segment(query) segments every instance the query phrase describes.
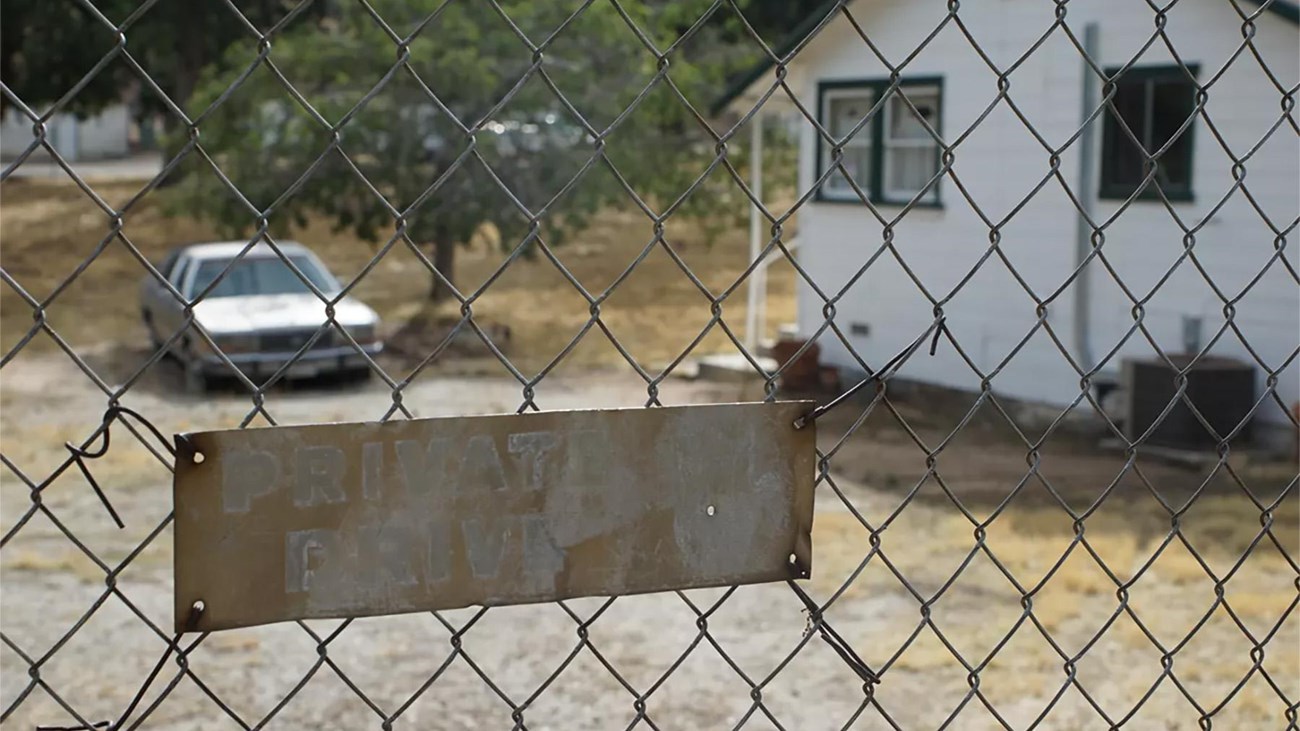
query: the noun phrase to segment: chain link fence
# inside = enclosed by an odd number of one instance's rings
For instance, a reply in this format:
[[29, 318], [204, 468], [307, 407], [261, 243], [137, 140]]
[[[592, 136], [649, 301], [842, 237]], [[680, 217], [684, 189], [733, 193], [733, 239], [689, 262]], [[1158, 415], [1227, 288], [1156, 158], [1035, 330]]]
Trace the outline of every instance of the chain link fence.
[[[192, 78], [183, 98], [155, 81], [145, 25], [168, 0], [127, 8], [81, 0], [73, 6], [98, 60], [41, 106], [4, 81], [4, 108], [33, 134], [3, 167], [5, 217], [22, 221], [23, 168], [57, 167], [99, 233], [21, 264], [6, 232], [5, 307], [32, 322], [5, 340], [3, 723], [18, 728], [588, 727], [879, 728], [1296, 728], [1300, 694], [1300, 589], [1296, 394], [1300, 289], [1294, 242], [1298, 223], [1296, 5], [1276, 0], [1113, 4], [834, 2], [815, 7], [780, 41], [756, 27], [751, 4], [717, 0], [666, 20], [634, 2], [574, 2], [554, 19], [519, 3], [440, 4], [414, 18], [382, 2], [209, 3], [199, 12], [238, 29], [220, 72]], [[853, 392], [820, 416], [812, 581], [345, 621], [310, 621], [212, 634], [170, 634], [170, 463], [169, 431], [495, 410], [570, 408], [631, 401], [647, 406], [719, 397], [714, 387], [675, 379], [706, 349], [737, 352], [767, 399], [783, 398], [818, 354]], [[228, 342], [198, 326], [199, 313], [256, 247], [269, 247], [324, 308], [325, 321], [268, 373], [249, 373]], [[97, 182], [53, 134], [74, 104], [112, 74], [152, 101], [173, 133], [160, 167], [144, 185]], [[97, 311], [56, 312], [113, 255], [169, 298], [183, 316], [123, 369], [62, 331], [96, 323]], [[397, 276], [432, 279], [453, 314], [404, 360], [377, 353], [338, 313], [400, 256]], [[204, 285], [188, 290], [135, 233], [148, 205], [167, 196], [238, 223], [238, 254]], [[326, 286], [283, 248], [282, 230], [328, 204], [337, 178], [363, 190], [346, 214], [384, 232], [338, 289]], [[579, 300], [580, 322], [539, 359], [520, 358], [511, 345], [528, 337], [481, 315], [514, 271], [546, 271]], [[697, 322], [659, 322], [676, 339], [665, 357], [646, 358], [635, 326], [612, 325], [620, 291], [652, 265], [689, 284]], [[798, 306], [798, 338], [771, 361], [743, 327], [745, 288], [784, 280]], [[283, 383], [323, 342], [347, 351], [372, 379], [360, 392], [283, 393]], [[681, 240], [702, 224], [706, 220], [751, 214], [755, 245], [721, 280]], [[180, 347], [206, 348], [237, 393], [198, 398], [153, 382]], [[447, 228], [460, 210], [475, 224], [493, 221], [501, 252], [474, 287], [453, 278], [447, 250], [482, 233]], [[637, 245], [626, 254], [581, 252], [584, 230], [621, 203]], [[757, 60], [723, 80], [691, 71], [721, 38]], [[1248, 398], [1196, 379], [1231, 360], [1257, 375]], [[612, 350], [622, 370], [561, 372], [588, 339]], [[438, 371], [468, 341], [492, 365], [481, 381]], [[135, 314], [135, 283], [115, 275], [102, 307]], [[1209, 449], [1172, 451], [1162, 428], [1182, 418]], [[621, 256], [604, 282], [582, 276], [580, 257]], [[695, 158], [687, 163], [654, 146], [665, 131]], [[594, 74], [569, 77], [584, 49], [601, 64]], [[623, 78], [619, 52], [649, 69], [641, 79]], [[393, 124], [432, 130], [398, 145]], [[442, 78], [490, 64], [497, 77]], [[597, 174], [599, 192], [564, 207]], [[514, 108], [552, 112], [565, 122], [511, 113]], [[1162, 374], [1146, 388], [1141, 366]]]

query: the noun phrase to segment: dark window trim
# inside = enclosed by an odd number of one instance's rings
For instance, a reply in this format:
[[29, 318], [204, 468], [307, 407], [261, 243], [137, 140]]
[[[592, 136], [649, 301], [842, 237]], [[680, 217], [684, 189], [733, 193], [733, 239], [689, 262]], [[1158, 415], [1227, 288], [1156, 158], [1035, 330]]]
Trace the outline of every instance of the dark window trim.
[[[1127, 200], [1135, 193], [1131, 186], [1108, 185], [1105, 173], [1105, 163], [1117, 142], [1116, 135], [1109, 118], [1113, 113], [1108, 107], [1100, 116], [1102, 123], [1102, 143], [1098, 168], [1098, 198], [1105, 200]], [[1194, 80], [1199, 77], [1199, 63], [1188, 63], [1186, 67], [1176, 64], [1131, 67], [1114, 81], [1143, 81], [1165, 79], [1188, 80], [1188, 72]], [[1164, 195], [1171, 202], [1194, 202], [1195, 160], [1195, 134], [1196, 123], [1194, 119], [1183, 134], [1187, 141], [1187, 158], [1188, 182], [1186, 188], [1164, 189]], [[1136, 196], [1135, 201], [1161, 201], [1161, 194], [1156, 191], [1153, 180]], [[1108, 79], [1113, 77], [1122, 70], [1122, 66], [1103, 69]]]
[[[904, 206], [910, 199], [903, 200], [886, 198], [883, 192], [884, 147], [883, 143], [885, 108], [882, 104], [861, 134], [870, 134], [873, 148], [870, 179], [867, 183], [868, 200], [873, 204], [884, 206]], [[874, 95], [873, 104], [880, 104], [884, 93], [891, 85], [888, 79], [875, 78], [871, 79], [839, 79], [818, 81], [816, 118], [823, 127], [827, 127], [829, 121], [824, 117], [826, 92], [848, 89], [871, 90]], [[903, 89], [910, 87], [929, 86], [938, 88], [938, 105], [933, 127], [941, 139], [943, 135], [944, 76], [939, 75], [909, 77], [898, 81], [898, 88]], [[817, 186], [813, 200], [820, 203], [845, 204], [860, 204], [861, 200], [855, 195], [847, 198], [825, 195], [825, 182]], [[913, 208], [944, 209], [941, 178], [933, 187], [933, 199], [918, 201]], [[821, 178], [823, 171], [825, 141], [818, 134], [815, 144], [814, 179]]]

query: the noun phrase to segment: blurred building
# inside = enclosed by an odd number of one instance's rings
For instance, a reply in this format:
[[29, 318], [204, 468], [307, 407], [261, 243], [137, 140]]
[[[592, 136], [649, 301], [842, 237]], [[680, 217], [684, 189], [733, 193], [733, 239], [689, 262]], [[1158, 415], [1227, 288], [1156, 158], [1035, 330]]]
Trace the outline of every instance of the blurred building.
[[[127, 104], [115, 104], [94, 115], [82, 118], [70, 113], [55, 114], [46, 124], [46, 139], [62, 157], [70, 162], [124, 157], [133, 151], [133, 142], [138, 134]], [[9, 106], [0, 122], [0, 155], [5, 159], [12, 159], [27, 149], [35, 139], [32, 120], [14, 108]]]
[[[899, 373], [901, 377], [975, 391], [986, 381], [996, 394], [1061, 406], [1079, 392], [1080, 373], [1104, 362], [1096, 380], [1118, 379], [1123, 361], [1202, 350], [1255, 367], [1257, 395], [1265, 391], [1265, 369], [1280, 369], [1277, 392], [1288, 405], [1300, 398], [1300, 366], [1292, 360], [1300, 327], [1294, 223], [1300, 194], [1300, 140], [1283, 96], [1297, 83], [1297, 4], [1192, 0], [1178, 3], [1162, 18], [1142, 2], [1069, 3], [1062, 26], [1054, 3], [1014, 0], [962, 4], [958, 23], [943, 4], [890, 0], [858, 0], [847, 5], [853, 23], [830, 2], [774, 52], [783, 57], [816, 30], [781, 74], [766, 60], [728, 91], [717, 107], [740, 116], [763, 103], [751, 126], [771, 115], [806, 114], [800, 126], [799, 192], [815, 191], [798, 210], [798, 261], [821, 292], [799, 280], [798, 331], [803, 338], [817, 337], [823, 361], [854, 370], [879, 366], [930, 327], [939, 309], [961, 350], [944, 341], [933, 358], [918, 352]], [[1154, 184], [1144, 184], [1150, 169], [1144, 150], [1161, 152]], [[848, 344], [826, 327], [826, 299], [834, 299], [834, 322]], [[1280, 423], [1282, 410], [1267, 403], [1257, 416]], [[1107, 92], [1117, 112], [1095, 113]], [[939, 139], [951, 147], [950, 174]], [[891, 67], [899, 67], [899, 86], [891, 89]], [[1099, 74], [1116, 79], [1110, 90]]]

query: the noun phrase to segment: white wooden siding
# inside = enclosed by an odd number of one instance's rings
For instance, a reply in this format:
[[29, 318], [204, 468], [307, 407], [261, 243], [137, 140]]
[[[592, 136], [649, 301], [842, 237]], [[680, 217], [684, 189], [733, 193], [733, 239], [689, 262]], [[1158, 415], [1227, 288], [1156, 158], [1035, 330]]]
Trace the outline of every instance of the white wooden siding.
[[[836, 303], [836, 322], [862, 355], [877, 366], [929, 326], [934, 300], [942, 300], [949, 327], [973, 363], [987, 375], [1006, 362], [991, 381], [994, 392], [1033, 401], [1066, 404], [1079, 392], [1078, 378], [1046, 331], [1039, 330], [1012, 359], [1006, 360], [1036, 322], [1034, 301], [995, 254], [979, 264], [990, 248], [990, 227], [967, 203], [950, 179], [941, 183], [942, 210], [913, 209], [892, 229], [895, 252], [931, 293], [925, 297], [892, 252], [886, 251]], [[954, 171], [985, 214], [999, 226], [1001, 252], [1039, 298], [1047, 298], [1067, 280], [1074, 267], [1075, 207], [1054, 179], [1012, 217], [1006, 218], [1049, 170], [1049, 156], [1005, 102], [997, 104], [957, 148]], [[1083, 71], [1076, 47], [1058, 30], [1010, 75], [1010, 99], [1050, 145], [1061, 145], [1079, 127]], [[801, 261], [824, 292], [834, 295], [882, 245], [884, 228], [862, 205], [813, 201], [800, 212]], [[903, 71], [905, 77], [938, 75], [944, 78], [943, 136], [951, 142], [964, 133], [997, 97], [996, 77], [951, 21]], [[1105, 256], [1136, 297], [1145, 297], [1183, 251], [1183, 233], [1163, 203], [1144, 201], [1133, 204], [1106, 230]], [[1195, 256], [1221, 287], [1235, 296], [1274, 256], [1273, 235], [1239, 190], [1196, 233]], [[1280, 95], [1247, 52], [1210, 89], [1206, 111], [1233, 152], [1241, 156], [1280, 118]], [[1278, 262], [1236, 306], [1235, 324], [1267, 365], [1277, 367], [1289, 357], [1300, 333], [1300, 289]], [[992, 61], [1006, 69], [1053, 23], [1053, 4], [1033, 0], [995, 0], [963, 4], [960, 17]], [[1183, 61], [1199, 64], [1202, 83], [1213, 76], [1241, 43], [1240, 20], [1225, 0], [1189, 0], [1170, 12], [1166, 32]], [[1186, 259], [1146, 302], [1144, 323], [1162, 350], [1181, 351], [1184, 315], [1202, 316], [1207, 341], [1224, 325], [1223, 305], [1190, 261]], [[889, 72], [843, 19], [836, 19], [799, 58], [800, 102], [816, 110], [818, 80], [883, 79]], [[1280, 229], [1295, 220], [1300, 189], [1300, 142], [1285, 124], [1247, 163], [1246, 187]], [[944, 3], [895, 0], [858, 0], [851, 11], [891, 62], [902, 60], [945, 16]], [[1128, 62], [1156, 27], [1145, 3], [1093, 2], [1069, 5], [1068, 25], [1080, 36], [1086, 23], [1099, 22], [1101, 63], [1108, 68]], [[1195, 226], [1232, 188], [1231, 160], [1201, 118], [1194, 126], [1193, 201], [1173, 206], [1184, 225]], [[1093, 286], [1090, 339], [1095, 357], [1107, 355], [1133, 326], [1132, 303], [1098, 261], [1087, 270]], [[1271, 14], [1258, 20], [1255, 45], [1285, 87], [1297, 83], [1297, 26]], [[946, 342], [935, 357], [914, 356], [901, 372], [902, 376], [976, 390], [982, 379]], [[1066, 290], [1048, 305], [1048, 322], [1063, 346], [1073, 353], [1072, 290]], [[823, 301], [805, 285], [798, 297], [800, 332], [810, 336], [823, 324]], [[801, 140], [801, 190], [814, 184], [816, 134], [806, 125]], [[1280, 375], [1279, 391], [1288, 404], [1300, 397], [1300, 366], [1294, 363]], [[1154, 354], [1140, 331], [1128, 339], [1107, 369], [1117, 370], [1120, 357]], [[827, 332], [819, 339], [827, 362], [853, 366], [850, 354]], [[1072, 189], [1078, 184], [1078, 143], [1062, 154], [1060, 172]], [[1211, 351], [1217, 355], [1251, 358], [1230, 330]], [[1166, 65], [1174, 62], [1169, 49], [1157, 39], [1138, 64]], [[1290, 232], [1286, 257], [1296, 267], [1300, 233]], [[1112, 216], [1119, 202], [1102, 200], [1094, 208], [1101, 219]], [[848, 335], [852, 323], [868, 324], [868, 336]], [[898, 206], [881, 206], [884, 218], [898, 216]], [[1282, 417], [1274, 406], [1261, 415], [1276, 422]], [[1096, 124], [1095, 148], [1100, 155], [1101, 127]], [[970, 279], [952, 291], [978, 265]]]

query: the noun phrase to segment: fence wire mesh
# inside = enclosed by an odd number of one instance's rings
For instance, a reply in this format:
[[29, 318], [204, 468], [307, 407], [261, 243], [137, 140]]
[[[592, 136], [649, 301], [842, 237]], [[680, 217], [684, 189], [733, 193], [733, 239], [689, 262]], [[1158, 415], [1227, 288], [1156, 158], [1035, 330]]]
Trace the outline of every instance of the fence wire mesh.
[[[468, 22], [451, 0], [413, 18], [386, 2], [208, 3], [194, 14], [236, 23], [238, 39], [203, 96], [157, 83], [145, 23], [169, 3], [66, 2], [91, 48], [110, 47], [44, 106], [3, 83], [6, 112], [32, 131], [4, 168], [5, 217], [20, 220], [25, 168], [55, 170], [97, 232], [95, 239], [48, 243], [29, 267], [6, 231], [5, 306], [32, 321], [5, 339], [3, 723], [51, 728], [472, 727], [1018, 728], [1143, 727], [1296, 728], [1300, 694], [1296, 458], [1268, 461], [1246, 446], [1250, 425], [1269, 424], [1294, 442], [1298, 332], [1295, 5], [1278, 1], [1180, 0], [1094, 7], [1072, 0], [1033, 4], [835, 2], [812, 8], [789, 40], [764, 37], [737, 0], [698, 3], [663, 27], [649, 28], [642, 3], [574, 2], [548, 26], [528, 4], [491, 0]], [[618, 400], [609, 384], [634, 382], [642, 406], [717, 395], [673, 378], [706, 349], [737, 352], [771, 400], [815, 350], [871, 381], [820, 420], [813, 581], [347, 621], [316, 621], [214, 634], [170, 634], [170, 445], [146, 426], [166, 431], [361, 418], [398, 419], [446, 411], [564, 408]], [[249, 255], [270, 248], [325, 314], [273, 369], [252, 374], [232, 341], [199, 326], [203, 305], [220, 298]], [[161, 165], [143, 185], [93, 179], [55, 138], [60, 119], [108, 76], [130, 79], [174, 133]], [[137, 235], [157, 199], [192, 184], [245, 229], [226, 264], [194, 287], [162, 266], [155, 234]], [[342, 313], [387, 267], [437, 282], [453, 313], [403, 360], [379, 353]], [[385, 232], [335, 288], [280, 235], [339, 178], [365, 191], [349, 205]], [[482, 316], [519, 270], [556, 278], [583, 315], [544, 358], [520, 359], [511, 348], [529, 334]], [[103, 310], [134, 312], [138, 276], [177, 314], [125, 368], [80, 337]], [[717, 262], [683, 244], [693, 202], [755, 212], [761, 244], [723, 277], [703, 269]], [[768, 361], [743, 327], [745, 287], [782, 276], [797, 302], [801, 344]], [[622, 203], [637, 245], [624, 256], [562, 243], [547, 227], [602, 214], [564, 208], [570, 194], [599, 174], [594, 210]], [[1136, 351], [1164, 366], [1169, 388], [1148, 428], [1136, 431], [1099, 387]], [[476, 205], [475, 221], [496, 221], [501, 246], [477, 285], [465, 285], [429, 242], [471, 239], [437, 223]], [[1262, 382], [1227, 428], [1193, 395], [1195, 374], [1228, 352], [1262, 374]], [[765, 117], [798, 139], [798, 182], [786, 196], [758, 192], [754, 127]], [[759, 60], [740, 84], [688, 83], [691, 53], [725, 17], [730, 38]], [[324, 347], [342, 352], [373, 381], [361, 394], [283, 392], [283, 382]], [[654, 256], [663, 275], [688, 283], [698, 321], [673, 321], [638, 289], [639, 320], [609, 316]], [[209, 402], [153, 382], [177, 350], [204, 349], [234, 390]], [[1213, 442], [1204, 460], [1173, 468], [1152, 434], [1182, 412]], [[1125, 313], [1094, 357], [1076, 347], [1080, 287]], [[501, 62], [463, 94], [425, 62], [426, 43]], [[1184, 351], [1156, 321], [1194, 277], [1206, 330]], [[1075, 228], [1020, 228], [1052, 196], [1079, 222], [1080, 258], [1044, 272], [1014, 241], [1034, 240], [1038, 258], [1071, 259]], [[914, 391], [931, 341], [960, 368], [965, 396]], [[967, 259], [947, 263], [910, 225], [958, 213]], [[682, 165], [642, 135], [651, 97], [673, 109], [662, 120], [698, 157]], [[1036, 378], [1046, 348], [1063, 370], [1030, 419], [1013, 382]], [[365, 23], [348, 56], [291, 54], [294, 33], [328, 47], [347, 23]], [[490, 364], [491, 384], [439, 371], [469, 341]], [[592, 339], [615, 354], [622, 371], [561, 372]], [[515, 106], [558, 114], [571, 129], [551, 134], [510, 128]], [[984, 312], [962, 296], [996, 269], [1006, 300]], [[1097, 93], [1083, 108], [1056, 109], [1042, 83], [1081, 93], [1076, 68]], [[378, 133], [374, 118], [438, 129], [403, 147]], [[1016, 329], [998, 355], [958, 314]], [[672, 351], [647, 357], [637, 331], [658, 318]], [[229, 151], [261, 123], [278, 127], [251, 160]], [[60, 309], [113, 256], [107, 291]], [[897, 342], [863, 340], [856, 301], [865, 301], [877, 328], [899, 333]], [[583, 88], [566, 75], [585, 47], [602, 65]], [[878, 275], [912, 291], [908, 301], [871, 299]], [[676, 184], [670, 192], [638, 190], [637, 164]], [[982, 78], [978, 89], [934, 77], [935, 62]], [[1273, 331], [1240, 314], [1265, 289]], [[604, 53], [615, 46], [649, 70], [634, 80]], [[982, 135], [1014, 136], [1024, 145], [990, 159]], [[599, 283], [574, 259], [619, 256]], [[1083, 418], [1113, 446], [1103, 454], [1076, 434]], [[1155, 65], [1163, 70], [1136, 98], [1125, 84]], [[1136, 234], [1162, 254], [1138, 260], [1124, 252]], [[1077, 177], [1084, 155], [1101, 159], [1098, 180]], [[1046, 55], [1055, 61], [1045, 76], [1018, 83]], [[963, 96], [979, 100], [967, 118], [948, 112]], [[553, 301], [522, 298], [512, 306], [544, 311]], [[1250, 273], [1225, 269], [1224, 244]], [[1086, 36], [1100, 21], [1106, 58]], [[1177, 118], [1153, 132], [1157, 107]], [[530, 155], [555, 168], [539, 179]]]

